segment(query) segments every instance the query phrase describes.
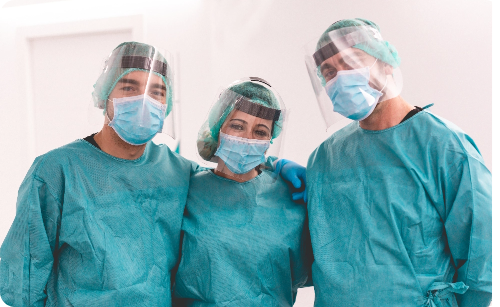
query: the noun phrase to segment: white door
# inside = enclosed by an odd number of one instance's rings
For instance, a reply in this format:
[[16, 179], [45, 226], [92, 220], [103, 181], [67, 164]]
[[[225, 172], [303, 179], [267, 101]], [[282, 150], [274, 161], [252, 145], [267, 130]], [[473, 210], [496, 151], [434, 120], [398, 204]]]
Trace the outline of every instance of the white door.
[[105, 59], [116, 46], [123, 42], [132, 40], [132, 31], [123, 31], [121, 32], [110, 32], [38, 38], [30, 40], [31, 76], [33, 91], [35, 143], [35, 150], [36, 156], [71, 142], [79, 138], [83, 138], [101, 129], [88, 119], [89, 104], [91, 104], [93, 87], [103, 67]]

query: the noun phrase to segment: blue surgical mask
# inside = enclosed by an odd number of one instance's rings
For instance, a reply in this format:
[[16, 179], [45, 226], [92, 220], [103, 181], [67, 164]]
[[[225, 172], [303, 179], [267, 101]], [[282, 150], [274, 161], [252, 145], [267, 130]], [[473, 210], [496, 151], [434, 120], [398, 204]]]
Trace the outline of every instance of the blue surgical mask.
[[369, 86], [370, 74], [370, 67], [363, 67], [365, 68], [358, 69], [338, 71], [336, 77], [328, 82], [326, 84], [325, 88], [333, 104], [334, 111], [352, 120], [359, 121], [368, 117], [373, 111], [383, 93], [374, 89]]
[[124, 141], [132, 145], [141, 145], [151, 140], [158, 132], [162, 130], [167, 106], [159, 102], [147, 95], [143, 94], [138, 96], [119, 98], [113, 98], [114, 116], [108, 125], [113, 128], [120, 138]]
[[225, 134], [220, 132], [219, 138], [220, 140], [220, 145], [214, 155], [222, 159], [230, 171], [236, 174], [243, 174], [247, 173], [263, 162], [265, 162], [265, 153], [270, 145], [270, 140], [266, 140], [248, 139]]

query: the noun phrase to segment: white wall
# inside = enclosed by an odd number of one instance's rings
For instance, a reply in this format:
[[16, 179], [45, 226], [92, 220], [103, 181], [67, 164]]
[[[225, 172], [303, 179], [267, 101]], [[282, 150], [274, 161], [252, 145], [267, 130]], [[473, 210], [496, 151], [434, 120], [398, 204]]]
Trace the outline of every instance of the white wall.
[[[492, 2], [487, 0], [423, 0], [417, 1], [383, 0], [372, 1], [356, 0], [305, 0], [301, 1], [279, 0], [245, 0], [97, 1], [72, 0], [51, 2], [39, 0], [13, 0], [11, 6], [0, 9], [0, 130], [0, 143], [3, 149], [0, 153], [0, 241], [4, 238], [14, 218], [17, 190], [33, 158], [29, 130], [33, 123], [28, 115], [26, 93], [33, 90], [26, 82], [26, 63], [21, 62], [26, 58], [19, 50], [20, 28], [65, 24], [73, 22], [142, 15], [141, 36], [144, 42], [159, 45], [178, 55], [180, 71], [178, 93], [181, 103], [181, 153], [188, 158], [196, 160], [195, 141], [198, 130], [210, 107], [217, 89], [241, 77], [256, 76], [264, 78], [279, 91], [291, 113], [284, 151], [286, 157], [305, 164], [311, 151], [336, 129], [326, 132], [312, 91], [303, 60], [302, 46], [321, 33], [334, 21], [345, 18], [363, 17], [379, 23], [383, 37], [397, 48], [402, 59], [401, 69], [404, 77], [403, 98], [411, 104], [419, 106], [435, 103], [431, 111], [454, 122], [473, 137], [480, 149], [490, 170], [492, 166], [492, 43]], [[309, 290], [299, 295], [297, 306], [312, 306], [313, 296]], [[97, 71], [102, 67], [100, 62], [87, 69]], [[53, 67], [65, 74], [64, 67]]]
[[227, 84], [237, 76], [256, 75], [263, 77], [279, 90], [286, 104], [292, 111], [286, 146], [286, 155], [305, 164], [309, 153], [326, 138], [303, 62], [302, 45], [321, 33], [334, 21], [344, 18], [363, 17], [377, 22], [381, 28], [383, 37], [397, 47], [402, 59], [401, 69], [404, 77], [403, 98], [413, 105], [424, 106], [430, 103], [436, 103], [430, 110], [452, 121], [472, 136], [483, 153], [487, 166], [491, 168], [491, 1], [460, 1], [447, 0], [401, 1], [388, 0], [370, 1], [357, 0], [351, 1], [260, 1], [246, 2], [228, 0], [212, 2], [216, 13], [212, 22], [213, 52], [213, 65], [217, 68], [212, 77], [221, 84]]

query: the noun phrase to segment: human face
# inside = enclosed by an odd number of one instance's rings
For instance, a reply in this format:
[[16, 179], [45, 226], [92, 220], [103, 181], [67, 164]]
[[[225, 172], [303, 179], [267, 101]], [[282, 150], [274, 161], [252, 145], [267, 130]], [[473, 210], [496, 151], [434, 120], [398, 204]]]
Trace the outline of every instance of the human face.
[[373, 88], [379, 90], [383, 89], [387, 82], [388, 75], [392, 75], [393, 71], [392, 66], [381, 61], [363, 51], [356, 48], [348, 48], [324, 61], [320, 66], [321, 73], [327, 82], [335, 78], [338, 71], [358, 69], [366, 67], [370, 67], [370, 76], [369, 85]]
[[127, 74], [120, 79], [109, 96], [109, 99], [136, 96], [141, 95], [145, 93], [159, 102], [166, 105], [166, 98], [167, 90], [162, 78], [155, 74], [144, 71], [134, 71], [128, 74]]
[[162, 78], [155, 74], [144, 71], [134, 71], [125, 75], [118, 81], [113, 90], [108, 97], [107, 110], [109, 118], [113, 119], [113, 110], [111, 101], [115, 98], [131, 97], [141, 95], [145, 93], [157, 101], [163, 104], [167, 104], [166, 98], [167, 94], [167, 90]]
[[327, 82], [331, 80], [336, 77], [338, 71], [349, 70], [357, 69], [365, 67], [370, 67], [374, 64], [376, 59], [363, 51], [356, 48], [349, 48], [344, 50], [329, 58], [321, 63], [320, 68], [321, 73]]
[[239, 137], [250, 139], [267, 140], [271, 140], [272, 127], [273, 121], [256, 117], [246, 113], [239, 110], [233, 110], [224, 123], [221, 129], [223, 133]]

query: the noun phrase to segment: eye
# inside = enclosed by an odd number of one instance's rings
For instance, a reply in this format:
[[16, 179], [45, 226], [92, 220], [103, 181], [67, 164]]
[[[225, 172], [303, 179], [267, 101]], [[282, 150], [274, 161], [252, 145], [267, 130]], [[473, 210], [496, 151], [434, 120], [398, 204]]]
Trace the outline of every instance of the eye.
[[329, 80], [333, 79], [336, 75], [337, 71], [334, 69], [330, 69], [326, 71], [325, 71], [324, 75], [325, 79]]
[[124, 88], [123, 86], [121, 90], [126, 92], [133, 91], [136, 89], [132, 86], [125, 86]]
[[243, 130], [243, 126], [242, 125], [234, 124], [235, 123], [229, 125], [231, 126], [228, 126], [232, 129], [241, 131]]
[[150, 94], [153, 96], [164, 97], [165, 95], [166, 94], [162, 91], [152, 91]]
[[256, 130], [255, 133], [258, 137], [265, 138], [269, 137], [269, 133], [265, 130]]

